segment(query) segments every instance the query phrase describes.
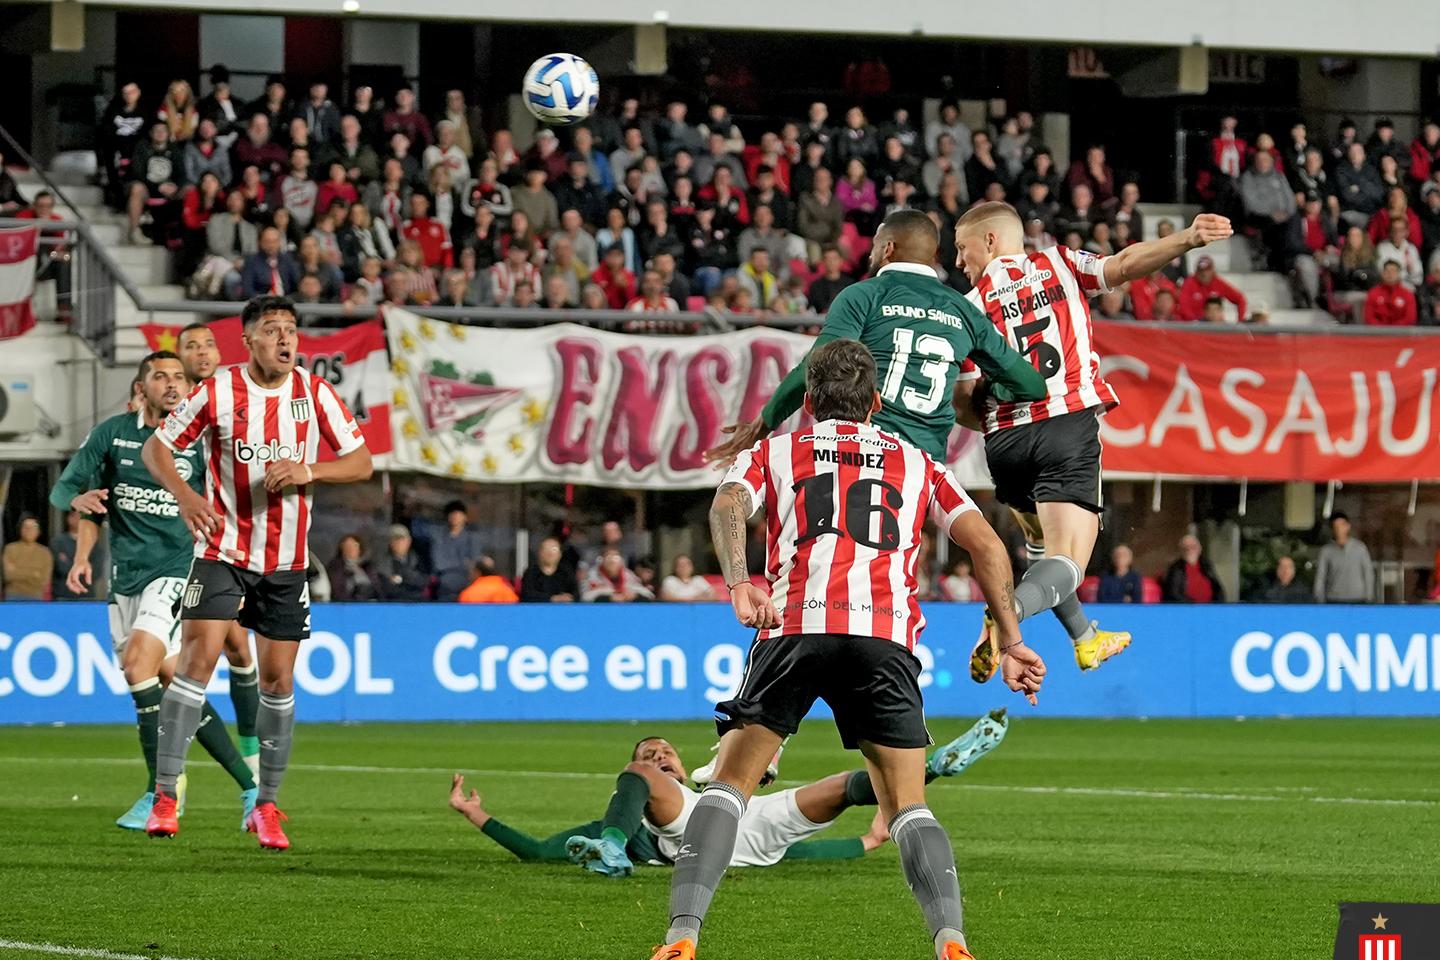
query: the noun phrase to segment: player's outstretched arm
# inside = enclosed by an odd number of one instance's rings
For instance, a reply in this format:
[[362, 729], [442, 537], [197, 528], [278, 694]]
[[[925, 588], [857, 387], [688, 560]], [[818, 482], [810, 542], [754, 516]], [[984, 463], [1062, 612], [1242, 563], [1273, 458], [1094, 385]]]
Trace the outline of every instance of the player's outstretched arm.
[[472, 788], [467, 798], [464, 788], [464, 776], [457, 772], [453, 777], [449, 800], [449, 805], [478, 828], [482, 829], [491, 818], [490, 814], [484, 810], [481, 798], [477, 790]]
[[747, 519], [754, 511], [749, 490], [740, 483], [728, 482], [720, 485], [708, 516], [712, 539], [730, 595], [733, 609], [738, 621], [744, 626], [762, 629], [778, 626], [780, 618], [768, 595], [751, 582], [746, 559]]
[[1109, 287], [1114, 287], [1134, 279], [1148, 276], [1188, 251], [1230, 237], [1234, 232], [1228, 218], [1215, 214], [1199, 214], [1186, 230], [1176, 232], [1167, 237], [1136, 243], [1105, 259], [1103, 265], [1105, 283]]
[[1014, 606], [1013, 570], [1005, 546], [979, 511], [970, 510], [959, 515], [951, 524], [950, 537], [971, 555], [974, 575], [986, 599], [989, 613], [993, 620], [1002, 656], [1002, 676], [1007, 687], [1013, 691], [1022, 693], [1033, 706], [1045, 673], [1044, 661], [1024, 644]]

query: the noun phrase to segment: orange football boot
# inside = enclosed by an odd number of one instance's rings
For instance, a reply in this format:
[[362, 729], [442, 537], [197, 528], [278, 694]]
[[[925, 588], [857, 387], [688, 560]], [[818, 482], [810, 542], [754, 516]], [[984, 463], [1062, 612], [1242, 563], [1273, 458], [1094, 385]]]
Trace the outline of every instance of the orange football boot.
[[696, 954], [696, 943], [687, 937], [672, 944], [658, 947], [651, 960], [695, 960]]
[[260, 848], [279, 851], [288, 849], [290, 843], [281, 825], [281, 821], [288, 821], [288, 817], [276, 807], [273, 801], [257, 805], [246, 820], [246, 831], [256, 833]]
[[145, 826], [146, 833], [152, 837], [173, 838], [178, 832], [177, 798], [172, 794], [157, 791], [154, 797], [154, 804]]
[[954, 941], [947, 941], [942, 954], [942, 960], [975, 960], [972, 954], [968, 951], [966, 947]]

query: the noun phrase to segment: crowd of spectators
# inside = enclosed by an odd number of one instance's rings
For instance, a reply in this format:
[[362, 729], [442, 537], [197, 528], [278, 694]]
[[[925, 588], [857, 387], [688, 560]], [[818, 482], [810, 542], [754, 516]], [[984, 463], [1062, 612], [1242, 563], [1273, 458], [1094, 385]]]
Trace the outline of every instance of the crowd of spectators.
[[1258, 264], [1291, 277], [1296, 306], [1324, 308], [1343, 321], [1389, 326], [1440, 323], [1440, 123], [1427, 119], [1409, 146], [1396, 139], [1392, 120], [1381, 116], [1363, 139], [1353, 121], [1343, 119], [1329, 145], [1312, 142], [1305, 123], [1293, 124], [1282, 147], [1270, 133], [1260, 132], [1249, 142], [1233, 116], [1224, 118], [1194, 187], [1208, 206], [1233, 217], [1253, 243]]

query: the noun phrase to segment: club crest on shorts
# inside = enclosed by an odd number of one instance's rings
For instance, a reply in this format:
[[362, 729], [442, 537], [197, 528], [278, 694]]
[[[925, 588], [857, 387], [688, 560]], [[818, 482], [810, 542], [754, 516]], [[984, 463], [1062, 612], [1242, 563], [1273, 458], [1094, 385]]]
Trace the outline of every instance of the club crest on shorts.
[[192, 582], [186, 586], [183, 598], [183, 605], [187, 608], [194, 608], [198, 606], [202, 598], [204, 586], [202, 582]]
[[292, 399], [290, 405], [290, 410], [292, 418], [297, 421], [308, 421], [310, 418], [310, 404], [308, 398]]

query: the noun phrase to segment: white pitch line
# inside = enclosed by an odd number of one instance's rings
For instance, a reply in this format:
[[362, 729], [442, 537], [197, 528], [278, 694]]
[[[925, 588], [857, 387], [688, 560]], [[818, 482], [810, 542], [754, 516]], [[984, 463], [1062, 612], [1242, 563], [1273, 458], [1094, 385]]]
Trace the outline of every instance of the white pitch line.
[[[1281, 786], [1256, 788], [1270, 793], [1221, 793], [1189, 788], [1155, 789], [1115, 787], [1046, 786], [961, 783], [948, 784], [946, 789], [1049, 795], [1063, 795], [1157, 799], [1187, 799], [1223, 802], [1283, 802], [1386, 806], [1440, 807], [1440, 800], [1335, 796], [1320, 796], [1305, 792], [1314, 788]], [[452, 767], [406, 767], [330, 764], [292, 764], [289, 769], [309, 772], [424, 775], [452, 775], [456, 772], [475, 777], [518, 777], [579, 780], [613, 780], [615, 774], [577, 771], [545, 771], [480, 769], [458, 770]], [[118, 758], [73, 758], [0, 756], [0, 765], [8, 762], [46, 764], [139, 765], [141, 760]], [[777, 780], [776, 785], [785, 787], [802, 786], [811, 781]]]
[[94, 958], [101, 960], [195, 960], [195, 958], [178, 958], [153, 954], [140, 954], [122, 953], [96, 948], [69, 947], [50, 943], [34, 943], [4, 939], [0, 939], [0, 951], [11, 950], [73, 957]]

